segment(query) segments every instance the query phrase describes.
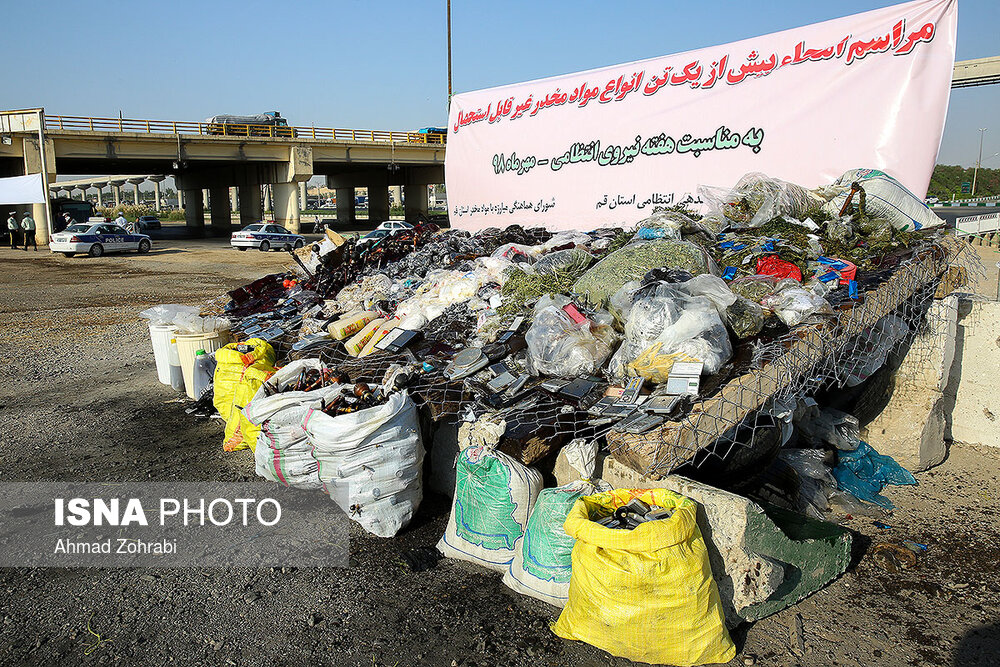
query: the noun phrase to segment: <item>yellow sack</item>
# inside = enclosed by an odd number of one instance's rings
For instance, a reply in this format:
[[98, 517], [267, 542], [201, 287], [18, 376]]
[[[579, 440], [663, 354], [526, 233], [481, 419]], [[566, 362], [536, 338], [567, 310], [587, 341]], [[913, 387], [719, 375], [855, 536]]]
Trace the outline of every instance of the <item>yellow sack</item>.
[[[706, 546], [696, 522], [696, 504], [691, 500], [666, 489], [619, 490], [578, 498], [564, 523], [566, 533], [577, 540], [572, 551], [572, 568], [568, 601], [552, 630], [562, 638], [583, 641], [617, 656], [644, 662], [683, 666], [728, 662], [737, 652], [726, 630], [719, 594], [711, 572]], [[610, 529], [592, 521], [606, 516], [636, 497], [651, 505], [675, 510], [670, 518], [645, 523], [632, 530]]]
[[[269, 343], [259, 338], [253, 338], [241, 343], [231, 343], [216, 351], [215, 356], [217, 364], [214, 375], [214, 406], [226, 423], [223, 447], [226, 452], [248, 448], [254, 449], [260, 428], [248, 421], [241, 410], [253, 397], [261, 385], [274, 373], [275, 351]], [[237, 346], [252, 346], [252, 351], [241, 353]]]

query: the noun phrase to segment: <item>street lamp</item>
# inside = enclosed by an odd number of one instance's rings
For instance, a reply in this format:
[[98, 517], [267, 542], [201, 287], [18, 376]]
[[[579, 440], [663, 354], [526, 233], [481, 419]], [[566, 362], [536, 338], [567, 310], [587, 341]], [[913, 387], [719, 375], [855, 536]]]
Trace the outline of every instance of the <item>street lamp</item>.
[[451, 0], [447, 0], [447, 33], [448, 85], [448, 112], [450, 112], [450, 102], [452, 95], [452, 55], [451, 32]]
[[981, 135], [980, 140], [979, 155], [976, 166], [974, 172], [974, 179], [972, 185], [972, 189], [971, 193], [974, 198], [976, 189], [976, 182], [977, 178], [978, 170], [981, 164], [982, 159], [982, 155], [983, 139], [985, 131], [987, 131], [987, 128], [979, 128]]

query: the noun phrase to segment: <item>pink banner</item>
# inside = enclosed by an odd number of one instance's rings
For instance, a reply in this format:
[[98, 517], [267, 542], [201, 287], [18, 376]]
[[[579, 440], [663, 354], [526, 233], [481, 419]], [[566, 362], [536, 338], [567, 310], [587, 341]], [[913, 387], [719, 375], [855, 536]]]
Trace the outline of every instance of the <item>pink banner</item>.
[[957, 0], [916, 1], [720, 46], [557, 77], [455, 95], [451, 102], [446, 161], [446, 178], [451, 225], [469, 230], [516, 224], [562, 229], [590, 229], [602, 226], [628, 226], [647, 216], [656, 205], [699, 204], [697, 185], [731, 186], [746, 172], [760, 172], [809, 187], [830, 183], [850, 168], [877, 168], [894, 176], [920, 197], [925, 194], [942, 137], [954, 64], [957, 24]]

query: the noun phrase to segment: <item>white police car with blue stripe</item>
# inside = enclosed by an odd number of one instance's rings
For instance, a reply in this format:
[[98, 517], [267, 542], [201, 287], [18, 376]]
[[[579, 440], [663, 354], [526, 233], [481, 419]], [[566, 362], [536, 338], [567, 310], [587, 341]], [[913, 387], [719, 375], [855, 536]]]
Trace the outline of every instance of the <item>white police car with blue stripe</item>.
[[231, 247], [244, 251], [250, 248], [256, 248], [265, 252], [271, 249], [281, 249], [286, 250], [302, 248], [306, 242], [304, 237], [290, 232], [282, 226], [271, 223], [258, 223], [249, 225], [241, 230], [231, 234]]
[[141, 253], [149, 252], [152, 244], [149, 236], [142, 234], [132, 234], [120, 226], [110, 223], [82, 223], [71, 225], [61, 232], [52, 235], [49, 245], [50, 250], [71, 257], [76, 254], [87, 254], [97, 258], [108, 252], [135, 251]]

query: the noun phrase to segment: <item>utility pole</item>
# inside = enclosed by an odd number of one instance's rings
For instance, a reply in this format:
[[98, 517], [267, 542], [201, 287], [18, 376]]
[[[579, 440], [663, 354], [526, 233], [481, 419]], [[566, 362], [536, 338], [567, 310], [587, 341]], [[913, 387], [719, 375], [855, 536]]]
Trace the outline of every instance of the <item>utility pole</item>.
[[976, 185], [978, 170], [981, 164], [982, 158], [983, 139], [985, 131], [988, 129], [986, 128], [978, 128], [981, 134], [980, 141], [979, 154], [974, 172], [974, 177], [971, 192], [971, 196], [974, 197], [976, 190]]
[[447, 0], [447, 41], [448, 93], [448, 111], [450, 114], [450, 102], [452, 95], [452, 56], [451, 33], [451, 0]]

